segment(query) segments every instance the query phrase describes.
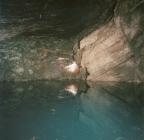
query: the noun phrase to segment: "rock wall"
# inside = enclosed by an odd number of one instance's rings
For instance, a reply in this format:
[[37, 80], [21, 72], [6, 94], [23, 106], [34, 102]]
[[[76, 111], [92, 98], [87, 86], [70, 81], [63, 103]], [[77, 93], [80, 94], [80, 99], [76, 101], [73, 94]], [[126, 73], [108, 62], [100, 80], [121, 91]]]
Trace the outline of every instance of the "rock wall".
[[102, 25], [97, 27], [96, 29], [87, 36], [83, 37], [83, 38], [79, 43], [79, 47], [75, 56], [76, 61], [81, 65], [82, 69], [86, 69], [88, 74], [87, 76], [87, 80], [96, 82], [97, 81], [113, 81], [117, 82], [121, 81], [132, 82], [144, 82], [143, 65], [144, 65], [143, 60], [143, 44], [142, 46], [143, 40], [143, 29], [142, 24], [143, 26], [142, 14], [143, 10], [139, 7], [138, 3], [132, 3], [128, 1], [116, 3], [117, 4], [114, 10], [114, 18]]
[[[62, 0], [58, 1], [52, 0], [46, 0], [38, 1], [32, 0], [30, 1], [24, 0], [21, 2], [14, 0], [5, 2], [5, 1], [0, 2], [0, 67], [0, 81], [10, 81], [17, 80], [15, 81], [38, 80], [63, 79], [80, 79], [81, 75], [74, 75], [67, 73], [64, 69], [65, 66], [73, 62], [73, 51], [72, 49], [74, 41], [78, 34], [84, 29], [90, 27], [99, 21], [104, 20], [111, 11], [116, 0], [102, 0], [78, 0], [72, 1]], [[85, 80], [85, 72], [81, 72], [84, 78]]]
[[72, 47], [73, 42], [69, 40], [67, 41], [63, 39], [56, 39], [52, 37], [27, 36], [19, 36], [19, 34], [17, 38], [17, 35], [10, 39], [6, 38], [6, 39], [0, 42], [0, 81], [17, 81], [36, 80], [67, 79], [75, 79], [79, 78], [79, 75], [72, 75], [69, 73], [65, 71], [64, 67], [72, 63], [73, 62], [72, 55], [72, 50], [71, 45]]
[[[0, 81], [9, 80], [32, 80], [65, 79], [86, 79], [90, 81], [116, 81], [139, 82], [144, 81], [144, 50], [143, 46], [144, 34], [144, 23], [143, 18], [144, 6], [143, 1], [135, 0], [127, 0], [123, 1], [119, 0], [95, 0], [87, 1], [83, 2], [79, 0], [77, 4], [72, 2], [69, 4], [64, 2], [56, 3], [54, 5], [50, 5], [46, 1], [38, 3], [32, 2], [23, 4], [16, 3], [1, 3], [0, 24]], [[72, 63], [73, 59], [73, 54], [74, 52], [74, 58], [81, 67], [81, 75], [72, 75], [63, 70], [65, 66]], [[73, 51], [72, 48], [74, 40], [80, 40], [75, 46]], [[27, 11], [20, 11], [21, 6]], [[15, 12], [12, 13], [13, 9]], [[37, 13], [35, 10], [36, 7]]]

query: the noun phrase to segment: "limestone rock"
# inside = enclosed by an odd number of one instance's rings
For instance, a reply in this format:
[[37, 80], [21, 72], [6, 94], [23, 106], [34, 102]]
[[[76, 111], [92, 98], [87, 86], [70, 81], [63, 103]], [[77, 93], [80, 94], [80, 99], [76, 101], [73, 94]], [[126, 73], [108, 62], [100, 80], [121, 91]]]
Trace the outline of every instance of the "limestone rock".
[[[129, 82], [140, 81], [144, 79], [139, 79], [137, 75], [141, 74], [140, 73], [135, 71], [139, 71], [134, 52], [132, 50], [129, 44], [129, 40], [132, 40], [138, 30], [139, 19], [135, 18], [131, 24], [127, 25], [122, 17], [118, 17], [114, 19], [116, 20], [112, 20], [108, 23], [100, 27], [90, 34], [82, 39], [80, 42], [80, 45], [77, 54], [81, 54], [81, 59], [80, 64], [82, 68], [86, 68], [89, 75], [88, 74], [87, 80], [92, 81], [125, 81]], [[123, 31], [121, 26], [123, 25], [124, 29]], [[130, 38], [126, 38], [127, 35]]]

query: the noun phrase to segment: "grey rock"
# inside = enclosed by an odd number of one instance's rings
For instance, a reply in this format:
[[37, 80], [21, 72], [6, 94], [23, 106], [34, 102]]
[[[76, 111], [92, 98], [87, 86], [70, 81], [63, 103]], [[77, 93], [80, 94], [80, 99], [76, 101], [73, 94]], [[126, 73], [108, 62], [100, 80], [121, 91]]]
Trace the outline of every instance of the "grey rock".
[[52, 37], [39, 37], [41, 38], [34, 36], [19, 36], [8, 40], [2, 41], [0, 43], [0, 52], [1, 58], [0, 67], [2, 67], [1, 71], [0, 80], [3, 81], [14, 81], [12, 80], [17, 81], [38, 80], [42, 80], [59, 79], [76, 79], [81, 77], [78, 75], [72, 75], [64, 70], [65, 65], [66, 66], [73, 62], [72, 55], [72, 49], [73, 43], [71, 40], [57, 39], [56, 39]]

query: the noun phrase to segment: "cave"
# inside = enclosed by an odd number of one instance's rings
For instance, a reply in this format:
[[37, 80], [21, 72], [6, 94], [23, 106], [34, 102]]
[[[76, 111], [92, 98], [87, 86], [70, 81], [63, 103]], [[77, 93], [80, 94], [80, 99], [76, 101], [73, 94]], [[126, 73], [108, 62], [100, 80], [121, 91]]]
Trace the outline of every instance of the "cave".
[[[100, 0], [68, 1], [64, 0], [54, 1], [56, 0], [40, 1], [34, 0], [30, 1], [26, 0], [19, 2], [18, 0], [6, 1], [1, 0], [0, 5], [1, 9], [0, 13], [1, 17], [0, 22], [1, 33], [0, 40], [1, 47], [0, 58], [1, 58], [0, 65], [0, 81], [16, 81], [39, 80], [62, 79], [81, 79], [95, 82], [98, 81], [132, 82], [141, 82], [144, 80], [143, 71], [143, 17], [143, 2], [134, 0], [134, 1]], [[66, 66], [74, 61], [80, 66], [80, 74], [71, 74], [63, 69]]]
[[1, 18], [0, 22], [1, 34], [0, 41], [1, 45], [0, 64], [0, 81], [16, 81], [39, 80], [62, 79], [86, 79], [87, 76], [85, 70], [81, 70], [82, 72], [78, 75], [72, 74], [65, 72], [64, 67], [69, 64], [76, 60], [75, 59], [74, 46], [79, 43], [81, 39], [96, 28], [96, 25], [101, 25], [111, 19], [113, 15], [113, 10], [116, 4], [115, 0], [106, 1], [94, 0], [75, 1], [57, 0], [59, 1], [51, 0], [44, 0], [40, 1], [34, 0], [30, 1], [26, 0], [19, 2], [18, 0], [6, 1], [0, 1], [1, 13], [0, 11]]
[[143, 16], [144, 10], [144, 0], [21, 0], [0, 0], [0, 140], [95, 140], [143, 140], [144, 138], [144, 57], [144, 49], [143, 45], [144, 39], [144, 20]]

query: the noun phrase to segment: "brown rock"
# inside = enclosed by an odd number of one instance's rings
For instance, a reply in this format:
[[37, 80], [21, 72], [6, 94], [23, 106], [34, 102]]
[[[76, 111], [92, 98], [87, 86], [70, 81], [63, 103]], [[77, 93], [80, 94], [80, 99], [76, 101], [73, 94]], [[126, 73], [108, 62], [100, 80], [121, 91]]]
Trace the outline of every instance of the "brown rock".
[[[89, 74], [87, 78], [87, 80], [92, 81], [125, 81], [129, 82], [138, 81], [140, 80], [135, 76], [135, 71], [136, 73], [137, 66], [135, 62], [134, 54], [129, 46], [129, 42], [126, 37], [126, 35], [129, 35], [129, 39], [132, 39], [137, 31], [137, 26], [133, 26], [133, 25], [138, 24], [138, 19], [136, 22], [135, 20], [128, 26], [121, 17], [117, 17], [114, 21], [111, 21], [107, 24], [99, 28], [86, 37], [83, 38], [80, 42], [80, 48], [77, 54], [81, 54], [81, 64], [80, 62], [81, 67], [86, 69]], [[121, 26], [123, 26], [125, 30], [122, 30]]]

